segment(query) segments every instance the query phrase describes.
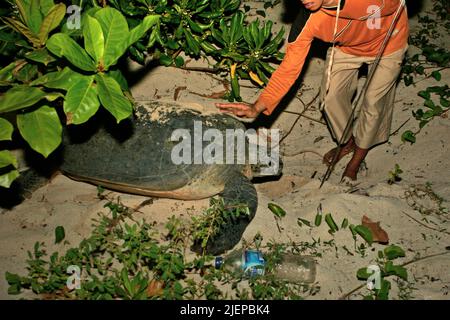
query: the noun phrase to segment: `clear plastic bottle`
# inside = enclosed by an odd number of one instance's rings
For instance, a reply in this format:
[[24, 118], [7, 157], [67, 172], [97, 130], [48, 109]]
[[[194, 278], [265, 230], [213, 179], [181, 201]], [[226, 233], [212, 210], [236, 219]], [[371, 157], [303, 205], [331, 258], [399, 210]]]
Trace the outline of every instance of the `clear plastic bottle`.
[[[314, 257], [290, 253], [281, 253], [274, 266], [272, 274], [277, 279], [285, 280], [292, 283], [314, 283], [316, 276], [316, 262]], [[248, 278], [258, 275], [263, 276], [266, 272], [266, 262], [262, 252], [257, 250], [246, 250], [241, 249], [230, 252], [225, 257], [215, 257], [215, 266], [217, 269], [224, 268], [236, 273], [241, 274]]]
[[230, 270], [230, 271], [242, 274], [246, 277], [253, 277], [259, 275], [264, 275], [265, 269], [265, 261], [262, 252], [257, 250], [244, 250], [240, 249], [231, 252], [224, 257], [219, 256], [215, 258], [215, 267], [218, 269], [222, 268]]
[[276, 278], [285, 280], [292, 283], [314, 283], [316, 276], [316, 262], [313, 256], [306, 256], [298, 254], [288, 253], [282, 253], [280, 257], [280, 261], [276, 263], [274, 267], [273, 274]]

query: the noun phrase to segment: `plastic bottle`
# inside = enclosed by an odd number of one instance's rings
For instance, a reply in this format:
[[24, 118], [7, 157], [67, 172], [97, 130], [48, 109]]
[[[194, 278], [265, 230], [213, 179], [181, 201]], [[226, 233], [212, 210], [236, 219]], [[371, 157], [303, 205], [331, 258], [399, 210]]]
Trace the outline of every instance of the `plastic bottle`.
[[280, 257], [280, 261], [275, 264], [273, 273], [276, 278], [285, 280], [292, 283], [314, 283], [316, 276], [316, 262], [314, 257], [290, 253], [283, 253]]
[[[274, 265], [273, 274], [275, 278], [285, 280], [292, 283], [312, 283], [315, 281], [316, 273], [316, 263], [313, 257], [290, 253], [282, 253], [279, 257], [279, 261]], [[266, 270], [266, 263], [262, 252], [257, 250], [244, 250], [240, 249], [231, 252], [224, 257], [215, 257], [215, 266], [217, 269], [224, 268], [243, 275], [248, 278], [258, 275], [264, 275]]]
[[262, 252], [255, 250], [244, 250], [240, 249], [231, 252], [224, 257], [219, 256], [215, 258], [215, 266], [217, 269], [224, 268], [234, 272], [243, 274], [246, 277], [251, 277], [259, 275], [264, 275], [265, 267], [265, 261]]

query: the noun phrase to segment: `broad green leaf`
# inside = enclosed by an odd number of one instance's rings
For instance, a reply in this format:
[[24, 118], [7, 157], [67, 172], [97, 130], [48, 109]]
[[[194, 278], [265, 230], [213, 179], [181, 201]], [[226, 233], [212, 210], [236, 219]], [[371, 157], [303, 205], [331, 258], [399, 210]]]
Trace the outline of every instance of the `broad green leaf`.
[[357, 225], [354, 230], [370, 245], [373, 243], [373, 236], [371, 230], [366, 227], [362, 225]]
[[418, 95], [421, 97], [427, 100], [430, 99], [430, 92], [423, 90], [421, 91], [420, 92], [419, 90]]
[[87, 76], [82, 78], [68, 90], [65, 97], [64, 108], [67, 118], [67, 124], [80, 124], [85, 122], [96, 113], [100, 105], [100, 103], [97, 97], [97, 91], [94, 85], [94, 76]]
[[106, 75], [111, 77], [118, 82], [120, 86], [123, 91], [127, 91], [129, 90], [128, 83], [125, 77], [123, 76], [122, 72], [118, 69], [116, 70], [110, 70]]
[[48, 15], [50, 11], [55, 5], [53, 0], [40, 0], [40, 10], [42, 14], [44, 17]]
[[[20, 284], [13, 284], [15, 285], [11, 285], [8, 289], [8, 291], [7, 291], [9, 295], [17, 295], [21, 293], [21, 288]], [[1, 180], [1, 176], [0, 178]]]
[[48, 73], [40, 77], [31, 83], [32, 86], [38, 85], [42, 85], [48, 88], [68, 90], [81, 79], [85, 76], [81, 74], [72, 70], [68, 66], [61, 71], [59, 71]]
[[434, 103], [431, 99], [427, 99], [424, 103], [424, 105], [431, 109], [434, 109], [436, 107]]
[[42, 14], [40, 10], [40, 0], [31, 0], [30, 6], [29, 9], [29, 17], [27, 25], [33, 33], [37, 35], [39, 32], [39, 30], [43, 20], [43, 18]]
[[62, 127], [57, 113], [55, 109], [45, 105], [34, 111], [17, 115], [17, 124], [20, 132], [24, 139], [28, 142], [32, 149], [33, 149], [46, 157], [56, 149], [61, 142]]
[[0, 152], [0, 168], [3, 168], [11, 165], [15, 168], [19, 167], [18, 166], [17, 160], [11, 152], [7, 150], [3, 150], [1, 151]]
[[138, 63], [142, 65], [145, 65], [145, 58], [144, 51], [139, 50], [134, 46], [130, 46], [129, 49], [130, 58]]
[[47, 46], [48, 50], [54, 54], [59, 57], [64, 57], [68, 60], [75, 66], [85, 71], [96, 71], [96, 64], [90, 57], [85, 50], [81, 47], [71, 38], [67, 35], [62, 33], [57, 33], [52, 36], [47, 42]]
[[448, 108], [450, 107], [450, 102], [449, 100], [444, 98], [440, 98], [440, 104], [443, 106], [441, 107]]
[[145, 17], [141, 24], [140, 24], [136, 27], [130, 31], [130, 33], [128, 41], [128, 46], [132, 45], [142, 37], [143, 37], [146, 32], [159, 21], [159, 15], [150, 15]]
[[391, 288], [391, 286], [390, 282], [384, 279], [382, 279], [381, 282], [381, 286], [380, 290], [377, 290], [377, 299], [380, 300], [388, 300], [389, 296], [389, 292]]
[[57, 60], [48, 52], [49, 51], [45, 48], [42, 48], [26, 53], [25, 56], [28, 59], [37, 62], [42, 63], [46, 66], [50, 63]]
[[348, 219], [346, 218], [345, 217], [341, 224], [341, 229], [345, 229], [348, 225]]
[[424, 66], [420, 65], [416, 67], [415, 70], [419, 75], [423, 75], [424, 73]]
[[367, 280], [370, 276], [373, 273], [368, 273], [367, 268], [363, 267], [365, 268], [360, 268], [357, 272], [357, 278], [360, 280]]
[[168, 66], [172, 65], [173, 61], [172, 57], [169, 56], [165, 54], [161, 54], [159, 58], [159, 62], [164, 66]]
[[0, 141], [5, 140], [11, 140], [12, 138], [12, 134], [14, 130], [14, 129], [11, 123], [5, 119], [1, 118], [0, 119]]
[[0, 187], [9, 188], [12, 182], [19, 176], [19, 172], [13, 168], [17, 168], [18, 166], [16, 158], [9, 152], [11, 151], [4, 150], [0, 152], [0, 168], [4, 168], [10, 166], [11, 166], [11, 170], [5, 173], [0, 175]]
[[322, 221], [322, 212], [318, 210], [317, 214], [316, 214], [314, 223], [316, 227], [320, 226]]
[[120, 57], [124, 54], [128, 46], [129, 30], [127, 22], [125, 18], [118, 10], [108, 7], [99, 10], [95, 15], [95, 17], [100, 24], [103, 31], [105, 43], [104, 54], [104, 66], [107, 68], [115, 64]]
[[115, 117], [118, 122], [130, 116], [132, 112], [132, 107], [131, 103], [123, 94], [119, 84], [112, 78], [107, 76], [101, 75], [96, 75], [96, 82], [98, 86], [98, 95], [100, 99], [101, 104]]
[[84, 38], [85, 48], [88, 53], [96, 62], [98, 64], [101, 60], [103, 58], [105, 46], [103, 32], [99, 22], [94, 18], [88, 15], [87, 14], [83, 30], [83, 34]]
[[427, 88], [428, 91], [431, 92], [435, 93], [441, 96], [445, 93], [448, 88], [448, 85], [444, 85], [446, 86], [432, 86]]
[[184, 57], [178, 56], [175, 59], [175, 65], [180, 68], [184, 65], [185, 62], [183, 58]]
[[355, 225], [351, 224], [350, 223], [349, 228], [350, 232], [351, 230], [352, 236], [356, 242], [356, 237], [357, 233], [355, 229], [356, 228]]
[[265, 18], [266, 16], [266, 12], [263, 10], [256, 10], [256, 14], [261, 16]]
[[121, 274], [122, 281], [126, 290], [127, 290], [128, 294], [132, 294], [133, 293], [133, 289], [131, 285], [130, 281], [128, 277], [128, 272], [126, 268], [123, 268]]
[[440, 81], [442, 77], [441, 73], [438, 71], [433, 71], [431, 75], [432, 75], [432, 76], [435, 80]]
[[23, 83], [28, 83], [38, 75], [38, 65], [34, 64], [27, 63], [15, 73], [15, 78], [19, 81]]
[[430, 111], [426, 111], [422, 116], [423, 119], [429, 119], [435, 116], [435, 111], [433, 110], [428, 110]]
[[38, 37], [26, 26], [21, 22], [8, 17], [3, 18], [6, 24], [19, 33], [23, 34], [32, 44], [35, 48], [40, 46], [40, 41]]
[[272, 73], [275, 71], [275, 68], [271, 66], [271, 65], [266, 62], [262, 61], [258, 61], [258, 62], [265, 70], [271, 74]]
[[[419, 128], [421, 129], [427, 124], [429, 120], [423, 120], [419, 122]], [[414, 138], [415, 140], [415, 137]]]
[[405, 268], [401, 266], [394, 266], [394, 274], [406, 281], [408, 280], [408, 274], [406, 268]]
[[22, 283], [21, 282], [21, 279], [19, 275], [10, 273], [11, 272], [6, 272], [5, 275], [6, 281], [7, 281], [9, 285], [18, 284]]
[[198, 42], [188, 30], [183, 28], [183, 33], [186, 40], [187, 46], [188, 47], [190, 52], [191, 52], [196, 56], [198, 56], [200, 52], [200, 46]]
[[148, 48], [153, 47], [156, 42], [157, 42], [162, 45], [162, 41], [160, 35], [160, 27], [158, 24], [152, 31], [149, 37], [149, 42], [148, 40], [147, 46]]
[[16, 0], [14, 1], [18, 9], [22, 22], [28, 24], [29, 17], [30, 15], [29, 11], [31, 4], [31, 0]]
[[285, 210], [281, 208], [281, 207], [274, 203], [270, 203], [269, 202], [268, 207], [272, 212], [273, 214], [279, 218], [286, 216], [286, 214]]
[[406, 281], [408, 280], [408, 276], [407, 271], [404, 267], [396, 265], [394, 265], [392, 261], [388, 261], [385, 265], [385, 273], [390, 276], [391, 275], [395, 275], [401, 278]]
[[58, 27], [64, 17], [66, 13], [66, 7], [63, 3], [59, 3], [52, 8], [45, 17], [40, 27], [39, 32], [39, 38], [42, 45], [46, 42], [51, 31]]
[[325, 215], [325, 220], [331, 231], [331, 232], [335, 232], [339, 230], [339, 229], [331, 214], [332, 213], [329, 213]]
[[60, 226], [57, 226], [55, 229], [55, 244], [57, 244], [64, 240], [65, 236], [65, 231], [64, 227]]
[[410, 142], [412, 144], [416, 142], [416, 138], [414, 133], [410, 130], [406, 130], [402, 135], [401, 140], [404, 142]]
[[384, 268], [384, 272], [388, 275], [390, 275], [394, 274], [394, 265], [392, 261], [387, 261], [385, 264]]
[[0, 187], [9, 188], [10, 186], [16, 178], [20, 175], [18, 171], [16, 170], [12, 170], [4, 174], [0, 175]]
[[3, 68], [3, 69], [0, 70], [0, 80], [8, 82], [13, 80], [13, 70], [19, 65], [24, 63], [24, 60], [16, 60]]
[[405, 256], [405, 252], [404, 251], [401, 247], [394, 245], [390, 245], [384, 249], [384, 252], [386, 256], [389, 260], [393, 260], [400, 257], [404, 257]]
[[0, 113], [4, 113], [25, 108], [31, 106], [35, 104], [39, 101], [46, 96], [46, 93], [39, 89], [34, 87], [24, 86], [19, 86], [9, 89], [4, 95], [0, 96]]

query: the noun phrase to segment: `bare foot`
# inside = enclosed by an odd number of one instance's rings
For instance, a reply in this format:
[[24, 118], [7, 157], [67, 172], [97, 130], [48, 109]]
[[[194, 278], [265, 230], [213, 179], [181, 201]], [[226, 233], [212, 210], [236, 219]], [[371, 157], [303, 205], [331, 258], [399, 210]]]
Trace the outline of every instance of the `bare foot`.
[[[355, 147], [356, 146], [352, 137], [340, 150], [338, 157], [337, 155], [336, 164], [340, 160], [346, 155], [354, 151]], [[337, 147], [332, 149], [325, 154], [323, 158], [323, 163], [327, 165], [331, 164], [338, 150], [338, 148]]]
[[351, 179], [352, 181], [356, 181], [357, 179], [357, 174], [359, 170], [359, 167], [355, 169], [355, 168], [347, 166], [342, 176], [342, 178], [346, 177]]
[[360, 167], [366, 156], [368, 152], [368, 149], [363, 149], [354, 144], [354, 152], [352, 157], [345, 169], [342, 178], [346, 177], [352, 180], [353, 181], [357, 180], [357, 175]]

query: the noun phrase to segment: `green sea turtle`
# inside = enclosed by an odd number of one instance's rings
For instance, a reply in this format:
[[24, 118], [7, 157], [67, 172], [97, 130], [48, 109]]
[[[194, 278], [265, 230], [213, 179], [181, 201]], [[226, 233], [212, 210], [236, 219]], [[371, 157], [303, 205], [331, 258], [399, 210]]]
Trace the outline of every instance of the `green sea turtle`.
[[[272, 169], [273, 174], [279, 174], [281, 169], [270, 162], [249, 164], [249, 139], [239, 140], [246, 129], [240, 121], [228, 115], [215, 113], [206, 114], [189, 105], [170, 102], [146, 101], [137, 105], [134, 117], [120, 123], [97, 126], [94, 131], [89, 127], [77, 126], [73, 128], [77, 133], [65, 134], [63, 141], [63, 161], [60, 169], [66, 175], [74, 179], [91, 183], [122, 192], [152, 196], [189, 200], [206, 198], [218, 195], [223, 197], [225, 205], [245, 204], [249, 207], [249, 215], [242, 216], [225, 225], [216, 236], [209, 240], [206, 252], [212, 254], [222, 253], [236, 245], [240, 240], [245, 229], [255, 215], [257, 207], [257, 193], [250, 179], [261, 174], [262, 169]], [[201, 251], [198, 243], [191, 248], [197, 252]], [[247, 153], [242, 162], [242, 152]], [[220, 155], [224, 163], [220, 163]]]

